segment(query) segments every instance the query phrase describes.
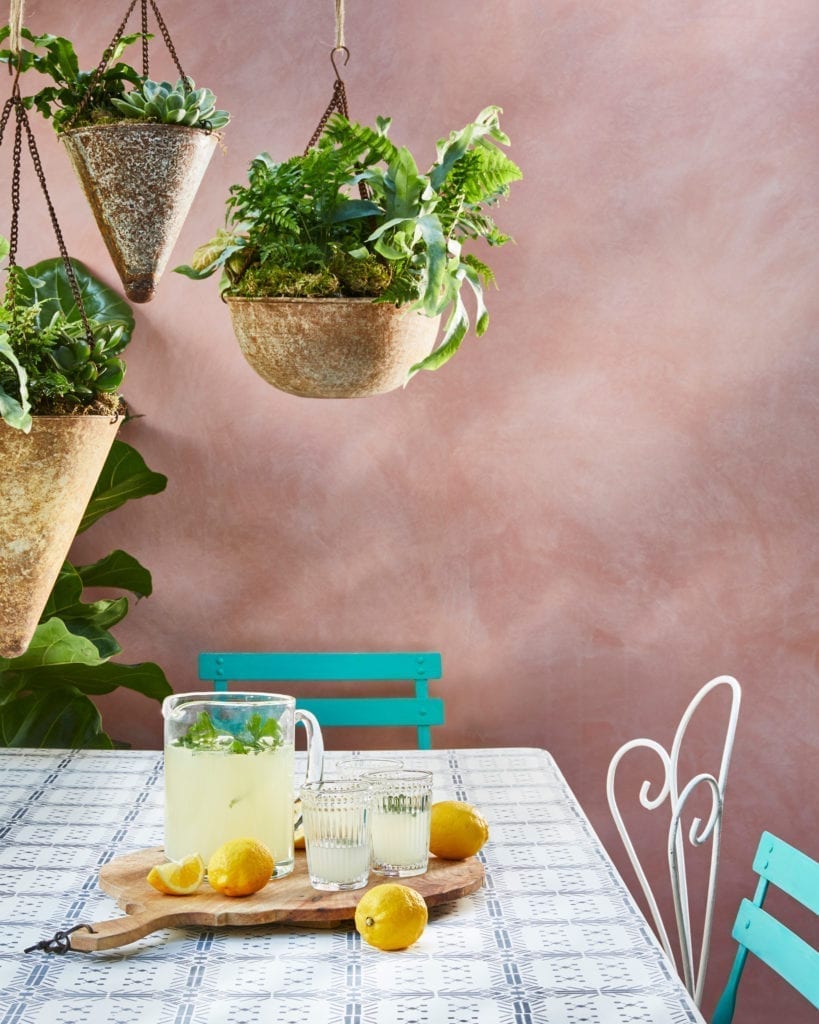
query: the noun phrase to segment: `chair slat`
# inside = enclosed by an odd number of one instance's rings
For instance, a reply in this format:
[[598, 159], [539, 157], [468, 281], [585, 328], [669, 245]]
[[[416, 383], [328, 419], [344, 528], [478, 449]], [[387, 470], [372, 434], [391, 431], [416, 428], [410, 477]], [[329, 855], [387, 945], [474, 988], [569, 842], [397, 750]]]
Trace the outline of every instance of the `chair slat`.
[[417, 678], [440, 679], [442, 672], [441, 654], [434, 652], [321, 652], [317, 653], [297, 652], [203, 652], [199, 657], [199, 677], [204, 680], [239, 679], [248, 681], [305, 680], [315, 681], [368, 680], [412, 680]]
[[798, 901], [814, 913], [819, 915], [819, 863], [769, 832], [763, 832], [753, 864], [754, 871]]
[[322, 725], [337, 726], [395, 726], [442, 725], [444, 720], [444, 701], [439, 698], [429, 698], [425, 701], [411, 698], [303, 698], [297, 698], [296, 706], [314, 713]]
[[819, 1008], [819, 952], [761, 908], [744, 898], [732, 932], [733, 937], [755, 955], [761, 959], [810, 1001], [815, 1007]]

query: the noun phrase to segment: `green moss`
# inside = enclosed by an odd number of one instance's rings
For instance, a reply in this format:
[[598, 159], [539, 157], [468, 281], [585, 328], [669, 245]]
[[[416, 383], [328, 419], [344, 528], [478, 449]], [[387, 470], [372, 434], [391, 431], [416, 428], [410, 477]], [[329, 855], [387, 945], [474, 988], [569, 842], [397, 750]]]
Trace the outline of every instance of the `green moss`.
[[371, 255], [364, 259], [356, 259], [345, 253], [338, 253], [330, 261], [330, 268], [338, 279], [344, 295], [352, 297], [358, 296], [373, 297], [382, 296], [389, 286], [392, 276], [390, 268]]
[[312, 273], [268, 264], [253, 264], [245, 273], [232, 291], [236, 295], [247, 297], [329, 297], [341, 295], [338, 279], [327, 269]]

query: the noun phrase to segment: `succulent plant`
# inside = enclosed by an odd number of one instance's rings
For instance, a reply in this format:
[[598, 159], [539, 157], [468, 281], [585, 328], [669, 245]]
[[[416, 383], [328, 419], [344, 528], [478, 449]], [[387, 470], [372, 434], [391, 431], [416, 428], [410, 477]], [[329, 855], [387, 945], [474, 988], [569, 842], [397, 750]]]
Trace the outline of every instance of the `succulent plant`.
[[156, 82], [148, 79], [141, 86], [120, 99], [114, 98], [110, 102], [119, 113], [130, 119], [148, 120], [193, 127], [205, 127], [216, 130], [225, 126], [229, 120], [229, 113], [215, 108], [215, 97], [212, 91], [206, 88], [195, 89], [192, 80], [188, 79], [188, 90], [181, 79], [174, 84], [166, 81]]

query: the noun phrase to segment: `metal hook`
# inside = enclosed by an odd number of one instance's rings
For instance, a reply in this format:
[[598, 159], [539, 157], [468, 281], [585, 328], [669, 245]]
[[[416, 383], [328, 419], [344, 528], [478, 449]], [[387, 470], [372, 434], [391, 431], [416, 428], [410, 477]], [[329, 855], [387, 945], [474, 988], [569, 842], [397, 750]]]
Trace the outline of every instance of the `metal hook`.
[[335, 47], [331, 50], [330, 57], [331, 62], [336, 75], [337, 80], [341, 80], [341, 74], [336, 65], [335, 56], [337, 52], [342, 51], [345, 55], [344, 64], [345, 68], [350, 58], [350, 50], [345, 46], [341, 46], [339, 47]]
[[72, 928], [62, 931], [56, 932], [53, 938], [43, 940], [25, 949], [24, 953], [28, 954], [37, 950], [41, 950], [47, 952], [62, 955], [72, 950], [70, 939], [70, 935], [82, 928], [87, 929], [90, 933], [94, 934], [94, 930], [92, 926], [88, 924], [79, 924]]

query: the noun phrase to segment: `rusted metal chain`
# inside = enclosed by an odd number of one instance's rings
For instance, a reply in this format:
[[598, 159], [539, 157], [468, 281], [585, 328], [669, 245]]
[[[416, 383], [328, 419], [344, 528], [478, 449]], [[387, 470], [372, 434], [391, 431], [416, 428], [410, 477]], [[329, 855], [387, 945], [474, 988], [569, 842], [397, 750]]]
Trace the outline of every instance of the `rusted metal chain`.
[[100, 61], [89, 79], [88, 85], [74, 113], [66, 125], [66, 130], [71, 129], [89, 102], [100, 76], [104, 71], [112, 56], [114, 51], [120, 40], [132, 12], [136, 6], [137, 0], [131, 0], [128, 9], [111, 42], [104, 52]]
[[[309, 152], [316, 144], [323, 133], [330, 118], [334, 112], [338, 111], [349, 122], [349, 111], [345, 85], [335, 61], [336, 52], [343, 51], [345, 55], [344, 66], [348, 63], [350, 56], [350, 51], [344, 44], [333, 48], [330, 54], [330, 60], [336, 75], [331, 100], [320, 120], [304, 151], [303, 156], [307, 156]], [[358, 188], [360, 197], [364, 200], [370, 199], [370, 193], [365, 181], [359, 181]]]
[[[139, 0], [141, 5], [142, 56], [143, 66], [143, 77], [149, 78], [148, 23], [148, 2], [153, 10], [161, 34], [180, 76], [185, 93], [191, 93], [191, 82], [183, 69], [168, 29], [155, 0]], [[92, 74], [87, 87], [76, 110], [66, 125], [66, 130], [73, 128], [78, 118], [89, 103], [100, 76], [105, 70], [125, 30], [128, 21], [138, 0], [131, 0], [125, 15], [113, 39], [104, 52], [102, 58]]]
[[183, 70], [169, 32], [163, 19], [155, 0], [149, 0], [157, 21], [158, 26], [170, 54], [179, 73], [185, 92], [189, 93], [191, 90], [190, 80]]
[[149, 76], [149, 58], [148, 35], [148, 5], [147, 0], [141, 0], [141, 20], [142, 42], [143, 76], [147, 79]]
[[23, 132], [25, 132], [28, 149], [47, 207], [68, 281], [84, 327], [87, 341], [93, 346], [93, 335], [79, 287], [47, 185], [37, 145], [19, 89], [15, 88], [13, 95], [5, 104], [0, 122], [0, 146], [12, 109], [14, 109], [16, 121], [12, 160], [11, 198], [12, 214], [9, 236], [9, 247], [8, 260], [9, 272], [7, 289], [12, 329], [17, 325], [17, 309], [15, 300], [17, 256], [19, 241], [19, 226], [21, 202], [20, 189]]

